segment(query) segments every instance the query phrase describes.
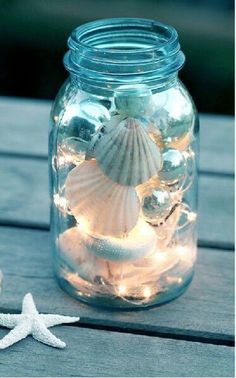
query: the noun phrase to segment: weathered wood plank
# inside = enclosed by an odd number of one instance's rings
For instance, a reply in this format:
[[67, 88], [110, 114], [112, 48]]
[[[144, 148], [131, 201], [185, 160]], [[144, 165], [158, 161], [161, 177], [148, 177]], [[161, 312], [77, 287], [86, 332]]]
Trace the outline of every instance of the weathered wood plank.
[[2, 222], [6, 221], [10, 221], [26, 223], [39, 224], [49, 227], [49, 211], [48, 188], [48, 174], [46, 161], [41, 161], [28, 159], [4, 158], [0, 158], [1, 193], [0, 204], [0, 218]]
[[214, 246], [221, 245], [234, 245], [234, 182], [233, 178], [225, 177], [204, 176], [206, 175], [200, 177], [199, 184], [199, 220], [198, 224], [199, 234], [199, 240], [201, 244], [206, 246], [209, 244]]
[[1, 97], [0, 100], [0, 126], [1, 130], [0, 147], [0, 151], [4, 153], [9, 152], [20, 154], [27, 154], [32, 155], [47, 156], [47, 147], [48, 129], [51, 101], [35, 100]]
[[[195, 276], [190, 287], [184, 295], [178, 299], [161, 307], [138, 312], [113, 312], [94, 308], [81, 303], [70, 297], [59, 288], [52, 274], [52, 262], [49, 241], [49, 233], [45, 231], [0, 227], [0, 266], [4, 274], [3, 291], [0, 297], [0, 310], [20, 310], [22, 297], [29, 291], [34, 295], [42, 312], [56, 312], [73, 315], [80, 315], [84, 323], [135, 329], [149, 332], [153, 331], [163, 333], [191, 335], [197, 338], [205, 335], [206, 338], [216, 338], [230, 341], [234, 332], [234, 298], [233, 294], [234, 272], [234, 262], [233, 253], [229, 252], [200, 249], [197, 263]], [[214, 336], [210, 333], [219, 334]]]
[[[47, 163], [43, 161], [28, 159], [4, 158], [0, 158], [1, 185], [0, 210], [0, 222], [10, 224], [34, 225], [45, 228], [49, 227], [48, 175], [47, 168]], [[234, 235], [233, 228], [233, 221], [234, 217], [233, 206], [234, 199], [233, 178], [202, 175], [200, 182], [200, 193], [199, 212], [200, 216], [199, 227], [199, 238], [202, 245], [209, 243], [214, 245], [221, 244], [233, 244]]]
[[[9, 349], [1, 351], [0, 372], [1, 377], [14, 377], [19, 376], [30, 377], [43, 376], [59, 377], [63, 376], [122, 377], [207, 377], [234, 377], [234, 359], [233, 348], [175, 340], [171, 340], [135, 335], [71, 327], [60, 326], [53, 328], [52, 332], [67, 342], [67, 348], [63, 350], [53, 349], [36, 342], [30, 337], [13, 346]], [[0, 338], [5, 334], [6, 330], [0, 329]]]
[[199, 166], [201, 171], [218, 173], [222, 173], [234, 174], [234, 118], [230, 116], [217, 116], [208, 114], [200, 114], [200, 162]]
[[[51, 104], [51, 101], [34, 100], [14, 98], [0, 97], [0, 125], [1, 129], [0, 148], [0, 153], [22, 154], [25, 155], [47, 157], [47, 151], [48, 123]], [[204, 171], [218, 172], [219, 173], [223, 172], [233, 174], [234, 170], [234, 160], [233, 155], [234, 145], [233, 143], [234, 139], [233, 135], [234, 131], [234, 119], [230, 116], [219, 116], [200, 114], [200, 121], [201, 128], [200, 139], [200, 169]]]

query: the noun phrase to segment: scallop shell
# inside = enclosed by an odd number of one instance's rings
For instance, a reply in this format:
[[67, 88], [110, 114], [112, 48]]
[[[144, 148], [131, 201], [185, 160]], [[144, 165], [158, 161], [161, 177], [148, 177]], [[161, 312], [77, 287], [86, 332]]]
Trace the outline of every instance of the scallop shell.
[[119, 123], [116, 127], [108, 127], [106, 132], [97, 145], [96, 150], [96, 158], [97, 162], [104, 174], [114, 181], [122, 185], [131, 186], [136, 186], [150, 179], [151, 177], [156, 176], [161, 167], [161, 155], [158, 148], [149, 136], [145, 129], [145, 125], [142, 125], [142, 121], [132, 118], [127, 118]]
[[143, 220], [139, 220], [139, 221], [135, 228], [130, 232], [128, 236], [124, 238], [104, 237], [99, 237], [91, 236], [87, 234], [83, 233], [81, 234], [84, 245], [95, 255], [99, 257], [107, 260], [116, 261], [124, 261], [137, 260], [151, 253], [155, 248], [157, 239], [156, 234], [152, 227]]
[[65, 185], [65, 195], [68, 202], [68, 205], [77, 221], [89, 232], [98, 235], [122, 236], [132, 230], [136, 224], [138, 219], [140, 208], [140, 203], [138, 197], [134, 188], [120, 185], [115, 183], [108, 178], [104, 176], [94, 160], [84, 162], [69, 172]]

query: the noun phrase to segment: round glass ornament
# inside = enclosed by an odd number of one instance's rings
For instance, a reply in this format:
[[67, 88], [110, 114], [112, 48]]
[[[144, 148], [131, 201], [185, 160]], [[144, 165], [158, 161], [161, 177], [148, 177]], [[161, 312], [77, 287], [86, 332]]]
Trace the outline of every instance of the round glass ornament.
[[170, 211], [171, 207], [171, 198], [169, 192], [164, 190], [160, 188], [155, 189], [150, 195], [144, 197], [143, 200], [142, 210], [145, 220], [153, 224], [157, 222], [159, 223], [163, 221]]
[[185, 59], [180, 47], [176, 30], [170, 26], [151, 20], [126, 18], [95, 21], [79, 27], [73, 31], [68, 41], [69, 50], [64, 57], [64, 64], [69, 73], [69, 77], [58, 93], [51, 112], [51, 128], [49, 138], [52, 248], [54, 252], [54, 266], [57, 279], [61, 287], [79, 300], [98, 306], [112, 307], [121, 309], [145, 307], [159, 305], [177, 297], [184, 292], [192, 279], [196, 254], [197, 183], [196, 168], [198, 133], [198, 121], [196, 109], [188, 92], [177, 76]]

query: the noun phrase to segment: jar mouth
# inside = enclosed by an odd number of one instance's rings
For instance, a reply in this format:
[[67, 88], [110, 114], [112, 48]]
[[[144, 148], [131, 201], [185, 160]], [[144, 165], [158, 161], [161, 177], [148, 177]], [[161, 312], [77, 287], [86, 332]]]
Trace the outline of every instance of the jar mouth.
[[73, 31], [69, 44], [74, 47], [82, 47], [97, 53], [101, 52], [111, 54], [137, 54], [145, 52], [156, 52], [161, 50], [165, 46], [175, 41], [178, 37], [176, 30], [172, 27], [153, 20], [137, 18], [117, 18], [113, 19], [101, 20], [91, 22], [79, 27]]
[[138, 18], [115, 18], [90, 22], [75, 29], [68, 40], [69, 52], [65, 55], [64, 64], [67, 70], [81, 80], [95, 79], [98, 86], [102, 85], [102, 81], [106, 81], [109, 89], [117, 84], [126, 84], [132, 81], [146, 83], [150, 86], [156, 85], [153, 81], [166, 81], [163, 79], [177, 72], [184, 65], [184, 56], [180, 48], [178, 40], [178, 35], [175, 29], [158, 21]]

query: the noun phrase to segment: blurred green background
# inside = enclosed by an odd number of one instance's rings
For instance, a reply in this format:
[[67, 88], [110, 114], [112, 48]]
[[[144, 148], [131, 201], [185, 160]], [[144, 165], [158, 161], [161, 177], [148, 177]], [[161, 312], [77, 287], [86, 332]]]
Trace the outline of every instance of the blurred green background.
[[178, 31], [182, 48], [186, 56], [186, 64], [179, 75], [188, 88], [194, 99], [199, 111], [206, 112], [232, 114], [234, 110], [234, 5], [233, 0], [109, 0], [0, 0], [1, 28], [0, 38], [1, 48], [0, 71], [0, 95], [18, 96], [50, 99], [54, 98], [60, 86], [67, 76], [62, 64], [62, 59], [67, 47], [67, 38], [75, 27], [85, 22], [96, 19], [111, 17], [140, 17], [156, 19], [173, 25]]

